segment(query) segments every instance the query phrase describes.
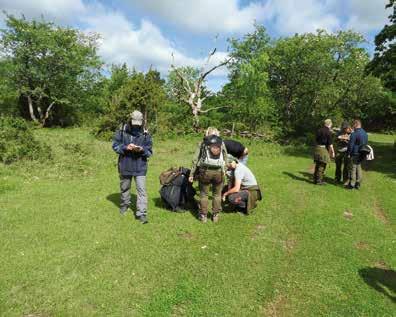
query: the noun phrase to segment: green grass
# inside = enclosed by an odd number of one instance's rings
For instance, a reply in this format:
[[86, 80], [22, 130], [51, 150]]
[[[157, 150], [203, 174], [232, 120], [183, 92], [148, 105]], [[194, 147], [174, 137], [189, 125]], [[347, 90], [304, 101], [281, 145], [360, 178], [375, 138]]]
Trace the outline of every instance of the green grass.
[[[36, 131], [37, 135], [53, 146], [54, 156], [52, 163], [20, 162], [10, 166], [0, 165], [0, 312], [2, 316], [319, 316], [394, 316], [396, 296], [396, 240], [395, 231], [396, 209], [396, 176], [394, 136], [369, 135], [378, 158], [368, 165], [361, 191], [347, 191], [337, 186], [316, 187], [310, 183], [309, 174], [312, 164], [310, 149], [288, 147], [252, 142], [249, 165], [256, 175], [263, 190], [264, 198], [253, 215], [246, 217], [236, 213], [223, 213], [218, 224], [200, 224], [191, 213], [177, 214], [162, 209], [159, 199], [159, 172], [173, 165], [189, 166], [198, 138], [154, 139], [154, 151], [148, 175], [149, 201], [149, 225], [142, 226], [130, 215], [121, 218], [118, 213], [118, 179], [115, 154], [111, 150], [110, 143], [97, 141], [87, 131], [78, 129]], [[334, 164], [326, 171], [329, 177], [334, 175]]]

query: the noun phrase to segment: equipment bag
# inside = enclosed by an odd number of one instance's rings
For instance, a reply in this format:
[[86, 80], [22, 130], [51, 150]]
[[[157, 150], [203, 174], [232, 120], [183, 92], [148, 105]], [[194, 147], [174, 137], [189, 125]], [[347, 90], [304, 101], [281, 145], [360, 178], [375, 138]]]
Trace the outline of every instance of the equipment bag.
[[[189, 203], [194, 203], [195, 191], [191, 183], [187, 180], [190, 174], [190, 170], [186, 168], [181, 167], [175, 171], [170, 174], [173, 175], [168, 177], [169, 182], [162, 184], [160, 191], [160, 195], [164, 204], [168, 207], [173, 211], [180, 211], [184, 209]], [[169, 173], [170, 169], [162, 173]], [[161, 182], [161, 176], [160, 179]]]
[[199, 166], [202, 167], [210, 167], [214, 168], [218, 167], [219, 168], [224, 167], [225, 163], [225, 159], [223, 153], [223, 147], [224, 147], [222, 139], [219, 136], [213, 135], [204, 138], [203, 144], [201, 150], [201, 158]]

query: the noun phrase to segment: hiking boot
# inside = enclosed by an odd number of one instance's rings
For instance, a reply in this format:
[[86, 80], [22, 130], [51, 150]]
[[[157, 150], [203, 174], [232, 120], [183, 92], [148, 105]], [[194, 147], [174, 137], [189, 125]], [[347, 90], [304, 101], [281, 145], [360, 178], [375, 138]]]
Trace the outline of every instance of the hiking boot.
[[139, 221], [143, 224], [147, 224], [148, 222], [147, 216], [145, 215], [143, 215], [139, 217]]
[[125, 216], [127, 213], [127, 207], [126, 209], [122, 208], [123, 209], [119, 209], [121, 210], [119, 211], [121, 216]]
[[207, 223], [207, 215], [201, 214], [199, 216], [199, 220], [203, 223]]
[[351, 190], [356, 188], [350, 184], [348, 184], [348, 185], [344, 187], [349, 190]]
[[360, 183], [358, 182], [356, 182], [355, 187], [356, 190], [357, 188], [357, 191], [360, 187]]
[[216, 223], [219, 221], [219, 213], [214, 213], [212, 216], [212, 220], [215, 224]]

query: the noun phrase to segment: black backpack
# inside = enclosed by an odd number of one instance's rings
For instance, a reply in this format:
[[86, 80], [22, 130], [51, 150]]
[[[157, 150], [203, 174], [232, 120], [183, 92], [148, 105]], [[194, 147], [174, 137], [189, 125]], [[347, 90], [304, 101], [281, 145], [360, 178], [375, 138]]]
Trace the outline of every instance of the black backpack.
[[176, 174], [175, 172], [172, 177], [168, 177], [168, 182], [163, 184], [159, 192], [162, 200], [168, 208], [174, 211], [185, 211], [184, 209], [188, 207], [189, 203], [194, 209], [196, 204], [194, 198], [196, 192], [192, 185], [188, 180], [190, 174], [190, 170], [181, 166]]

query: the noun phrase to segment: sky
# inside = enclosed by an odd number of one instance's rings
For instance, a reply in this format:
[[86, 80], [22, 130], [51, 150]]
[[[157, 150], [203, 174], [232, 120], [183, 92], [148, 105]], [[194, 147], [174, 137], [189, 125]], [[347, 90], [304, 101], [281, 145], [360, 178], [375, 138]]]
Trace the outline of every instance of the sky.
[[[271, 38], [290, 36], [296, 33], [313, 32], [320, 28], [330, 32], [351, 29], [362, 33], [368, 41], [367, 48], [371, 54], [374, 48], [373, 41], [374, 37], [388, 21], [389, 10], [384, 10], [388, 0], [174, 0], [29, 0], [0, 0], [0, 10], [18, 16], [22, 14], [29, 19], [43, 17], [58, 24], [77, 28], [84, 32], [100, 33], [100, 45], [98, 53], [108, 65], [114, 63], [118, 64], [126, 62], [129, 67], [144, 71], [152, 67], [160, 71], [165, 78], [172, 62], [178, 66], [211, 67], [227, 58], [228, 38], [241, 38], [245, 34], [253, 30], [254, 22], [265, 26]], [[208, 87], [217, 92], [227, 81], [227, 70], [224, 66], [208, 76]], [[218, 51], [206, 65], [208, 53], [216, 47]], [[4, 15], [0, 14], [0, 27], [4, 28]]]

